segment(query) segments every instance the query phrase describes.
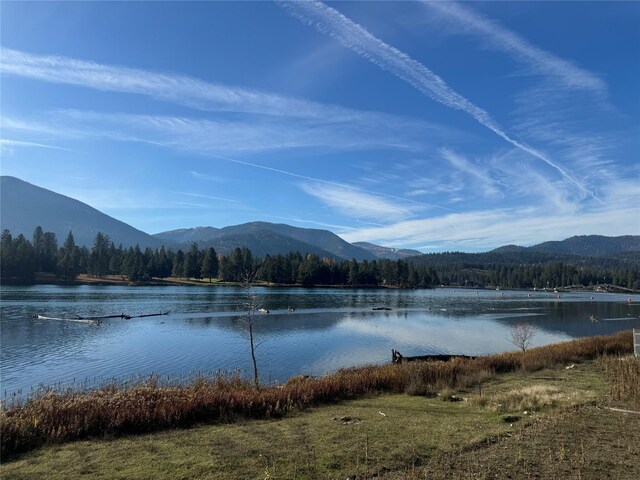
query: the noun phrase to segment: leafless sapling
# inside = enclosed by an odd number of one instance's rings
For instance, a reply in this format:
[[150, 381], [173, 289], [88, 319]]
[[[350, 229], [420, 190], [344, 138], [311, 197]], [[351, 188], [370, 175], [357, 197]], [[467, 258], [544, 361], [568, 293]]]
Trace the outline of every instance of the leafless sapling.
[[509, 339], [508, 337], [509, 342], [513, 344], [519, 348], [525, 353], [527, 349], [530, 346], [537, 331], [536, 327], [530, 323], [522, 322], [523, 323], [518, 323], [512, 326]]

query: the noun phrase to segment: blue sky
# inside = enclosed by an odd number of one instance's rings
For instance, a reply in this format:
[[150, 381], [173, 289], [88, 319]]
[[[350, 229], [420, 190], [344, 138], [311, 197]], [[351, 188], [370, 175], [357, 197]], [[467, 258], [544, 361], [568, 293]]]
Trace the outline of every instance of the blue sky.
[[1, 2], [1, 172], [75, 198], [149, 233], [198, 226], [223, 226], [258, 220], [331, 230], [348, 240], [430, 251], [481, 251], [511, 243], [526, 245], [584, 234], [622, 235], [640, 233], [640, 2], [344, 2], [318, 3], [257, 2]]

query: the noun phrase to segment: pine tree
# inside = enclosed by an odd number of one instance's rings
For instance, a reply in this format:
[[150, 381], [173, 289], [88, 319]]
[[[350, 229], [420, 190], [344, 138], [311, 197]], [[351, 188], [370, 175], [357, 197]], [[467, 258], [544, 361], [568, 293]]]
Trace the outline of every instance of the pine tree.
[[172, 269], [172, 276], [178, 278], [182, 278], [183, 274], [184, 254], [182, 250], [178, 250], [174, 256], [173, 260]]
[[43, 272], [43, 264], [45, 252], [44, 235], [43, 230], [41, 226], [37, 226], [33, 234], [32, 240], [32, 244], [34, 251], [34, 262], [35, 270], [39, 272]]
[[62, 278], [67, 283], [75, 279], [79, 270], [79, 252], [76, 246], [72, 232], [70, 231], [59, 253], [58, 266], [58, 276]]
[[201, 271], [202, 277], [209, 278], [209, 282], [211, 282], [212, 277], [217, 277], [219, 268], [218, 260], [216, 252], [214, 248], [210, 246], [206, 251], [202, 261]]
[[109, 253], [110, 245], [110, 240], [108, 236], [98, 232], [95, 238], [93, 247], [90, 254], [89, 259], [88, 274], [98, 277], [103, 277], [108, 273], [109, 269], [110, 257]]

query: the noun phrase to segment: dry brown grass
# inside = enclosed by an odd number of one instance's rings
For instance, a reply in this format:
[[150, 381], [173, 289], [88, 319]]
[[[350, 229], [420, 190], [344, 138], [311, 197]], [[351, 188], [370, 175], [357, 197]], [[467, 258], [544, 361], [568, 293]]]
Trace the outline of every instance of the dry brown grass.
[[621, 401], [633, 407], [640, 408], [640, 359], [632, 356], [621, 357], [609, 356], [604, 356], [599, 359], [599, 363], [612, 380], [611, 397], [616, 401]]
[[4, 406], [0, 412], [0, 432], [1, 454], [5, 457], [50, 443], [58, 443], [82, 438], [120, 435], [187, 426], [203, 422], [231, 422], [239, 418], [269, 418], [283, 416], [292, 409], [299, 409], [380, 392], [400, 393], [414, 389], [416, 393], [446, 388], [456, 388], [480, 382], [494, 374], [518, 370], [533, 371], [562, 364], [595, 358], [601, 355], [617, 355], [630, 353], [632, 346], [631, 331], [609, 336], [590, 337], [520, 352], [513, 352], [473, 359], [457, 359], [447, 362], [418, 362], [396, 365], [371, 366], [342, 370], [324, 377], [291, 382], [281, 387], [271, 387], [255, 390], [249, 383], [234, 375], [199, 379], [188, 385], [174, 386], [160, 386], [152, 381], [122, 389], [110, 386], [90, 391], [49, 392], [20, 404]]
[[514, 412], [524, 412], [531, 413], [536, 412], [546, 407], [554, 407], [563, 399], [567, 397], [567, 393], [557, 387], [545, 385], [532, 385], [532, 386], [516, 389], [487, 397], [482, 397], [473, 402], [485, 406], [491, 410], [501, 413]]

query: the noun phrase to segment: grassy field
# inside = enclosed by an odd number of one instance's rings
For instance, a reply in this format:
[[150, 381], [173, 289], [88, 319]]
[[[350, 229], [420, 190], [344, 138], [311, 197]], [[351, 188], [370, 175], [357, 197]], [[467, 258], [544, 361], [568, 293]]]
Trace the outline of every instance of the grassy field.
[[23, 455], [1, 466], [2, 479], [60, 478], [172, 479], [179, 478], [242, 479], [453, 478], [637, 478], [640, 471], [640, 416], [606, 409], [610, 405], [635, 409], [638, 393], [615, 395], [615, 383], [609, 375], [617, 375], [626, 382], [637, 383], [638, 360], [620, 368], [614, 359], [606, 363], [601, 360], [580, 362], [567, 370], [564, 365], [530, 372], [520, 371], [495, 376], [476, 386], [454, 390], [442, 387], [438, 396], [395, 394], [382, 394], [294, 412], [279, 420], [248, 420], [230, 424], [202, 425], [191, 428], [111, 439], [87, 440], [46, 447]]

